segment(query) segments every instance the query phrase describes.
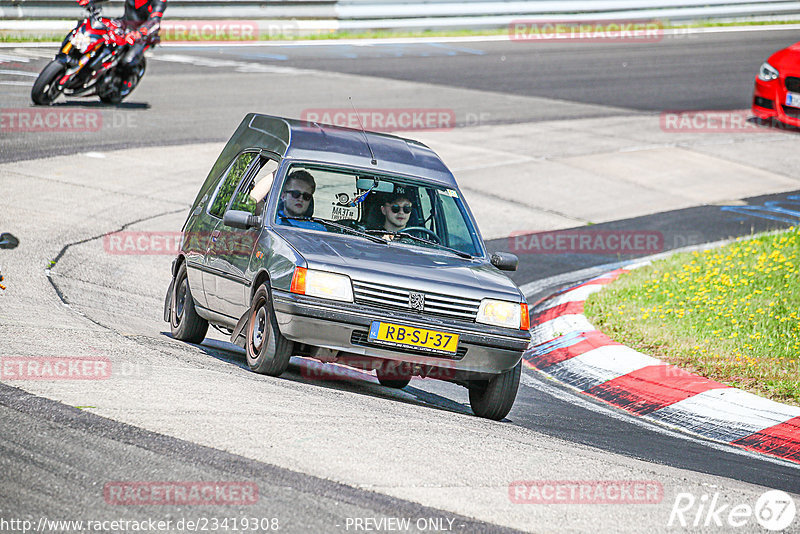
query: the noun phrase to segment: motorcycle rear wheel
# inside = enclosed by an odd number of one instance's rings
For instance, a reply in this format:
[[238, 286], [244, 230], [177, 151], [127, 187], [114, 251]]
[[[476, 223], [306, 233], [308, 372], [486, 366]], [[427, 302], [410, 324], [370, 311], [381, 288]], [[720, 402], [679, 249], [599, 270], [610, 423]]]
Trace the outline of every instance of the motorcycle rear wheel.
[[110, 78], [98, 92], [98, 96], [103, 103], [116, 105], [120, 103], [128, 96], [132, 93], [145, 73], [146, 67], [146, 61], [143, 56], [140, 62], [130, 70], [124, 67], [117, 67], [114, 71], [107, 74]]
[[33, 85], [31, 92], [31, 98], [34, 104], [39, 105], [51, 105], [61, 92], [58, 86], [57, 81], [63, 74], [66, 68], [64, 64], [54, 59], [44, 68], [37, 78]]

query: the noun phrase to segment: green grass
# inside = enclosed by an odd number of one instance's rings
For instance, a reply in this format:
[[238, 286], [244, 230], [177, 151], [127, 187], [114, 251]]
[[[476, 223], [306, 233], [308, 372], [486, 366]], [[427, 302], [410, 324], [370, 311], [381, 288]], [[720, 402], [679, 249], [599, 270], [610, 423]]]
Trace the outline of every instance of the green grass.
[[679, 254], [626, 274], [602, 291], [591, 296], [586, 303], [586, 315], [593, 324], [612, 338], [643, 352], [717, 381], [783, 402], [800, 405], [800, 229], [794, 228], [787, 231], [739, 241], [722, 248], [701, 252]]
[[[482, 36], [506, 35], [510, 32], [507, 26], [502, 28], [473, 30], [468, 29], [450, 30], [393, 31], [389, 30], [345, 31], [321, 31], [317, 33], [304, 35], [288, 34], [275, 35], [266, 33], [259, 35], [258, 40], [271, 41], [318, 40], [353, 39], [404, 38]], [[664, 21], [663, 29], [690, 29], [706, 27], [757, 26], [765, 25], [798, 24], [800, 21], [760, 21], [728, 22], [700, 21], [689, 24], [672, 24]], [[15, 31], [0, 32], [0, 42], [8, 43], [41, 42], [61, 42], [65, 36], [61, 33], [50, 33], [38, 35], [21, 35]], [[171, 36], [164, 34], [161, 39], [166, 42], [176, 42], [194, 40], [190, 35], [175, 35]], [[242, 39], [236, 37], [226, 38], [224, 36], [213, 40], [236, 42]]]

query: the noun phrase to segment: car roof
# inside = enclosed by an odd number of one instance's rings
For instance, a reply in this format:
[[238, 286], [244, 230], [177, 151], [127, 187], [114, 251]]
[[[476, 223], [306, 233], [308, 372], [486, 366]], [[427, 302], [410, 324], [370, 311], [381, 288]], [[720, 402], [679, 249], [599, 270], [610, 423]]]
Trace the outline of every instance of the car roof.
[[456, 187], [455, 178], [435, 152], [425, 145], [417, 141], [387, 134], [366, 131], [319, 123], [252, 113], [246, 115], [226, 149], [233, 143], [238, 146], [231, 147], [236, 153], [248, 148], [262, 148], [286, 158], [374, 170], [378, 172], [408, 175], [444, 186]]

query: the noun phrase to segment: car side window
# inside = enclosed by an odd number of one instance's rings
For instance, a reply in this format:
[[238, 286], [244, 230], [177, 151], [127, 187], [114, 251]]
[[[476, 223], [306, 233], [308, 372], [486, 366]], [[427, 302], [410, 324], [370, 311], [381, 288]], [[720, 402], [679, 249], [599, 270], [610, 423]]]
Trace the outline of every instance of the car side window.
[[221, 219], [230, 200], [234, 193], [238, 184], [248, 169], [250, 164], [257, 155], [255, 152], [247, 152], [239, 155], [229, 168], [225, 176], [218, 187], [214, 198], [209, 209], [209, 213], [213, 216]]
[[230, 210], [245, 211], [255, 215], [260, 215], [263, 210], [264, 205], [264, 201], [274, 178], [274, 174], [278, 167], [278, 163], [274, 160], [263, 157], [259, 163], [260, 169], [256, 172], [250, 173], [253, 177], [242, 184], [236, 192]]

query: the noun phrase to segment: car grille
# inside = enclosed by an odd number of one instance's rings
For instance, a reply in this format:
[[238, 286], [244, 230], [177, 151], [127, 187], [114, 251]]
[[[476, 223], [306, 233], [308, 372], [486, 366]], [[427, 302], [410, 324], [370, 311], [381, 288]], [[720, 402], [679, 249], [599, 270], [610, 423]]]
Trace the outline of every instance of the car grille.
[[[413, 311], [409, 303], [412, 290], [381, 284], [353, 280], [354, 295], [356, 303], [380, 307]], [[424, 306], [421, 313], [429, 315], [441, 316], [474, 322], [480, 305], [480, 300], [433, 293], [419, 292], [424, 294]]]
[[796, 77], [787, 77], [784, 82], [787, 90], [800, 93], [800, 78]]
[[419, 349], [384, 345], [385, 344], [371, 342], [368, 337], [368, 331], [354, 330], [351, 335], [350, 343], [354, 345], [373, 347], [399, 352], [409, 353], [455, 360], [461, 360], [466, 354], [468, 350], [466, 347], [459, 346], [455, 355], [437, 352], [427, 351], [423, 349]]

